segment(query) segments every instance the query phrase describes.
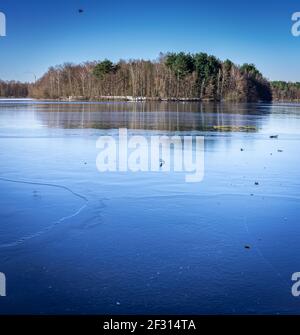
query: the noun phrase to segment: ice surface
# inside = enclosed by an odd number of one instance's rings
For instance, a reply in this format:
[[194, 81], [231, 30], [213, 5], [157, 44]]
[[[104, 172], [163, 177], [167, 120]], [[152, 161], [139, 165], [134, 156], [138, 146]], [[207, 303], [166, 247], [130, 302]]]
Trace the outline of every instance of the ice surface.
[[[7, 101], [0, 104], [0, 271], [6, 274], [9, 291], [5, 300], [0, 299], [0, 313], [114, 313], [118, 314], [143, 313], [155, 314], [214, 313], [299, 313], [299, 301], [291, 295], [291, 274], [300, 270], [300, 212], [300, 155], [300, 109], [299, 105], [166, 103], [56, 103], [28, 101]], [[205, 136], [205, 177], [201, 183], [186, 183], [183, 173], [128, 172], [100, 173], [96, 168], [96, 140], [103, 134], [117, 136], [119, 127], [128, 127], [130, 134], [155, 135], [191, 134]], [[231, 126], [233, 131], [221, 131], [224, 126]], [[248, 125], [256, 131], [246, 131]], [[278, 135], [278, 139], [271, 139], [270, 135]]]

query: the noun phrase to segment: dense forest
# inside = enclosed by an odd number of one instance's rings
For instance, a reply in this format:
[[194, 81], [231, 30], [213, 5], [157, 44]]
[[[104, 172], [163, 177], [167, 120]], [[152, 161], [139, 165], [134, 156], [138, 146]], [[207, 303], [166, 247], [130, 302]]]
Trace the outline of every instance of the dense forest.
[[22, 83], [13, 81], [1, 81], [0, 79], [0, 97], [17, 97], [15, 98], [21, 97], [23, 98], [28, 96], [29, 92], [29, 87], [30, 85], [26, 83]]
[[300, 100], [300, 83], [268, 82], [253, 64], [245, 64], [239, 67], [229, 60], [222, 61], [213, 56], [203, 53], [190, 54], [181, 52], [162, 54], [155, 61], [139, 60], [120, 61], [116, 63], [106, 59], [99, 62], [88, 62], [80, 64], [74, 64], [68, 63], [50, 68], [35, 84], [24, 84], [16, 82], [0, 82], [0, 96], [11, 97], [24, 97], [29, 96], [33, 98], [50, 99], [71, 99], [98, 100], [111, 98], [128, 99], [182, 99], [210, 101], [245, 101], [249, 102], [279, 100]]
[[300, 100], [300, 82], [293, 83], [289, 82], [279, 81], [274, 81], [272, 82], [271, 83], [273, 100], [278, 101], [292, 101], [299, 102]]
[[110, 96], [125, 97], [145, 97], [151, 99], [186, 99], [248, 101], [271, 100], [271, 91], [269, 83], [253, 65], [248, 64], [238, 67], [228, 60], [222, 62], [213, 56], [202, 53], [192, 55], [181, 52], [162, 55], [155, 61], [135, 60], [125, 61], [121, 60], [115, 64], [108, 60], [98, 62], [79, 64], [81, 65], [66, 64], [52, 68], [34, 85], [30, 87], [30, 96], [37, 98], [48, 98], [55, 99], [63, 97], [81, 97], [85, 99], [99, 99]]

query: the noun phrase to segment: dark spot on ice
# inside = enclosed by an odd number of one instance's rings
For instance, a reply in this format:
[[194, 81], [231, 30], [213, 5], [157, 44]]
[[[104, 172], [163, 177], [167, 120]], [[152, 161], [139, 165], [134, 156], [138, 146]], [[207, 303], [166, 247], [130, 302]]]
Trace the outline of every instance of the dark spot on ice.
[[282, 153], [284, 151], [280, 149], [276, 150], [280, 153]]
[[259, 182], [255, 182], [255, 185], [258, 186], [259, 184]]
[[249, 245], [245, 245], [244, 248], [246, 249], [250, 249], [250, 246]]
[[242, 149], [241, 147], [240, 151], [244, 151], [243, 147]]
[[278, 137], [278, 135], [271, 135], [270, 138], [273, 139], [277, 139]]

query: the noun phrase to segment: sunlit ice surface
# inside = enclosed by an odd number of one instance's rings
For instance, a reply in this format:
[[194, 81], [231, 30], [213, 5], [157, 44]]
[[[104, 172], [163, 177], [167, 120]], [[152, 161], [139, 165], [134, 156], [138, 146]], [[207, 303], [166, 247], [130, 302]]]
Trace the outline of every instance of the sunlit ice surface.
[[[8, 291], [5, 299], [0, 298], [0, 313], [82, 314], [97, 313], [124, 314], [274, 314], [299, 313], [300, 300], [291, 295], [292, 274], [300, 270], [300, 225], [299, 186], [300, 104], [233, 104], [156, 102], [142, 103], [123, 102], [117, 103], [58, 103], [43, 101], [0, 101], [0, 271], [6, 274]], [[102, 135], [117, 137], [120, 128], [127, 128], [130, 135], [142, 135], [148, 138], [153, 135], [198, 135], [205, 137], [205, 178], [199, 183], [186, 183], [183, 172], [98, 172], [96, 165], [97, 152], [96, 141]]]

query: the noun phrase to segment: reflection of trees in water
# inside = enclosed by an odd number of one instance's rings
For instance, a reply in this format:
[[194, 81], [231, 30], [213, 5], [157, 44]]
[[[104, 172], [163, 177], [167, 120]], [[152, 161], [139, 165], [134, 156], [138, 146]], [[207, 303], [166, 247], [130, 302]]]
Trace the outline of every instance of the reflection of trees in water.
[[257, 131], [260, 125], [262, 115], [267, 115], [271, 113], [272, 105], [262, 104], [204, 103], [178, 102], [109, 102], [105, 103], [76, 103], [72, 104], [64, 103], [59, 103], [39, 104], [35, 106], [35, 112], [36, 116], [41, 122], [49, 127], [78, 128], [92, 128], [101, 129], [120, 128], [157, 130], [180, 131]]

